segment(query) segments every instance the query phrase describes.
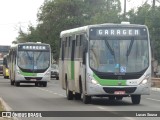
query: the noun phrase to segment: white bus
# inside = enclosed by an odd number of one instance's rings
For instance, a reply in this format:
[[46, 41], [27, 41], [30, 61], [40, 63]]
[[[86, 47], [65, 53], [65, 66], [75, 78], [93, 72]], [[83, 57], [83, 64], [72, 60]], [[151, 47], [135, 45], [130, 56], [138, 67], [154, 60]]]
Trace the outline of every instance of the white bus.
[[50, 72], [51, 60], [51, 51], [50, 46], [49, 44], [39, 43], [20, 43], [11, 47], [10, 51], [9, 52], [9, 72], [11, 85], [15, 85], [14, 84], [19, 87], [20, 83], [35, 83], [35, 86], [42, 86], [46, 87], [47, 85], [47, 83], [50, 79], [51, 70]]
[[59, 77], [63, 89], [66, 90], [67, 99], [72, 100], [75, 96], [75, 99], [82, 99], [85, 104], [90, 103], [94, 96], [99, 97], [107, 97], [111, 100], [122, 100], [123, 97], [131, 97], [132, 104], [139, 104], [141, 99], [141, 95], [150, 95], [151, 77], [151, 51], [149, 35], [148, 28], [144, 25], [126, 24], [120, 23], [122, 24], [107, 24], [91, 25], [68, 30], [62, 31], [60, 35], [61, 41], [59, 63]]

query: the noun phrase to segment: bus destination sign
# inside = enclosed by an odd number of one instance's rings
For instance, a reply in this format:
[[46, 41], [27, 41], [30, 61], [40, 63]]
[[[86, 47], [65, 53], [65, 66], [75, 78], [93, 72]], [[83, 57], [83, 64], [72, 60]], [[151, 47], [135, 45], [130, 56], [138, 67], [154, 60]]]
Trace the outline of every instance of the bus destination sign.
[[49, 47], [46, 45], [19, 45], [18, 49], [21, 50], [41, 50], [42, 51], [49, 50]]
[[99, 36], [139, 36], [140, 34], [140, 30], [138, 29], [127, 29], [129, 28], [125, 29], [127, 28], [122, 29], [121, 27], [121, 29], [117, 29], [113, 28], [114, 29], [97, 29], [96, 31], [96, 35]]

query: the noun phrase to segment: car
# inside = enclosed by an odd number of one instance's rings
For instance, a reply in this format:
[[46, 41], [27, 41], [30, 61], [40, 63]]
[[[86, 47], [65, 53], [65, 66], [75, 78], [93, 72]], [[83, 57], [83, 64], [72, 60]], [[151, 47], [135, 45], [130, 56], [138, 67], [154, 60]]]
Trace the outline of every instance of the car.
[[51, 78], [56, 78], [57, 81], [59, 78], [59, 72], [58, 65], [56, 64], [52, 64], [51, 67]]

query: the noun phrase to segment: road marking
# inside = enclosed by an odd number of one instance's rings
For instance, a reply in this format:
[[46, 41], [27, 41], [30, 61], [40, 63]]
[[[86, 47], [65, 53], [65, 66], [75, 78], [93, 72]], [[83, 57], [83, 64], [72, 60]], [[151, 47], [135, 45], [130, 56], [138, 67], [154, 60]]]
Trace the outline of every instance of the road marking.
[[150, 98], [146, 98], [146, 99], [154, 101], [156, 101], [160, 102], [160, 100]]
[[65, 97], [65, 95], [57, 93], [53, 91], [41, 88], [37, 87], [36, 88], [41, 90], [44, 91], [48, 92], [48, 93], [60, 96]]
[[137, 120], [131, 117], [124, 117], [125, 119], [130, 120]]
[[98, 106], [96, 107], [101, 110], [106, 110], [104, 107]]

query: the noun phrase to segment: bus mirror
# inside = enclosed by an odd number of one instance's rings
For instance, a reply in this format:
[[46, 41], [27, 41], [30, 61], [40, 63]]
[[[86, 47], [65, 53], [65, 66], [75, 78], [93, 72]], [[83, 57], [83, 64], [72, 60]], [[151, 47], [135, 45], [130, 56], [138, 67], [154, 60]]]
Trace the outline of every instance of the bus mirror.
[[86, 53], [88, 50], [88, 41], [86, 40], [84, 40], [83, 45], [83, 53]]
[[86, 62], [86, 52], [83, 52], [82, 64], [83, 63], [85, 66]]

